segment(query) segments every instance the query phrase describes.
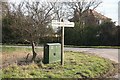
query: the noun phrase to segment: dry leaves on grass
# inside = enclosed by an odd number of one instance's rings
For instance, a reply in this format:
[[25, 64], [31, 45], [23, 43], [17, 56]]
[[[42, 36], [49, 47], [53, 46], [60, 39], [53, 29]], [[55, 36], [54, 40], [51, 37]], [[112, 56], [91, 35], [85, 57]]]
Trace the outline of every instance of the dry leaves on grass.
[[[2, 56], [2, 66], [5, 67], [10, 65], [14, 63], [18, 63], [17, 64], [21, 62], [24, 62], [26, 61], [26, 57], [29, 52], [30, 54], [28, 58], [29, 61], [32, 57], [32, 55], [31, 51], [18, 51], [16, 52], [8, 53], [4, 53], [3, 51]], [[41, 59], [42, 57], [43, 52], [42, 51], [38, 53], [37, 58], [37, 59]], [[22, 63], [24, 64], [26, 63]]]

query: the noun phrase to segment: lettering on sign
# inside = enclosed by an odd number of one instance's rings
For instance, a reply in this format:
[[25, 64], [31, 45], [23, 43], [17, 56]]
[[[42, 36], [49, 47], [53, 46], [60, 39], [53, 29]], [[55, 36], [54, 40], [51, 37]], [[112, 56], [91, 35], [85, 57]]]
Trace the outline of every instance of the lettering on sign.
[[52, 22], [52, 26], [63, 27], [74, 27], [74, 22]]

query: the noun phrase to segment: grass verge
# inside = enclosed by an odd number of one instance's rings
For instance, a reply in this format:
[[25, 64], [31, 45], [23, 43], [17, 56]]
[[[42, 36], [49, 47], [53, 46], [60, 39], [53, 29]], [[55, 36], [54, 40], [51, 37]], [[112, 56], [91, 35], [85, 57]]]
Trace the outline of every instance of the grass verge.
[[[8, 53], [6, 54], [11, 54], [15, 52], [23, 52], [21, 51], [30, 52], [32, 51], [32, 48], [27, 47], [29, 48], [21, 47], [10, 47], [2, 46], [2, 52], [3, 54]], [[43, 51], [43, 49], [41, 48], [35, 48], [36, 51]]]
[[99, 48], [112, 49], [120, 49], [120, 46], [79, 46], [69, 45], [65, 45], [65, 47], [69, 47], [76, 48]]
[[114, 68], [111, 61], [100, 57], [89, 55], [77, 52], [65, 52], [65, 65], [63, 66], [60, 65], [60, 62], [52, 63], [50, 64], [46, 64], [42, 66], [38, 65], [41, 63], [34, 64], [24, 65], [20, 66], [16, 64], [12, 65], [2, 69], [3, 73], [2, 71], [2, 78], [93, 78], [106, 77], [105, 74], [106, 74], [110, 71], [114, 71]]

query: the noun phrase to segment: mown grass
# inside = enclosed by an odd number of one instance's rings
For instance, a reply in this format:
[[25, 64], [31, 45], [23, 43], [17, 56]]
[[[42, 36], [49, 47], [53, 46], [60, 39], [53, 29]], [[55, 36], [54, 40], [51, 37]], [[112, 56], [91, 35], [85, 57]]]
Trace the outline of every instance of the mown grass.
[[111, 49], [120, 49], [120, 46], [79, 46], [69, 45], [65, 45], [65, 47], [69, 47], [76, 48], [98, 48]]
[[65, 52], [65, 63], [63, 67], [62, 65], [61, 67], [60, 62], [50, 63], [52, 64], [46, 64], [42, 66], [38, 65], [41, 63], [34, 64], [36, 63], [32, 64], [19, 66], [16, 64], [10, 66], [2, 69], [3, 73], [2, 71], [2, 78], [91, 78], [100, 77], [102, 76], [111, 70], [113, 70], [114, 69], [111, 61], [110, 61], [106, 59], [95, 56], [85, 54], [77, 52]]
[[[25, 47], [27, 48], [23, 47], [10, 47], [2, 46], [2, 53], [6, 53], [8, 54], [12, 53], [11, 54], [14, 52], [18, 52], [22, 51], [31, 52], [32, 50], [32, 48], [29, 48]], [[42, 51], [44, 49], [40, 48], [35, 48], [36, 51]]]
[[30, 51], [32, 49], [28, 48], [22, 48], [10, 47], [2, 47], [2, 52], [10, 54], [9, 53], [20, 51]]

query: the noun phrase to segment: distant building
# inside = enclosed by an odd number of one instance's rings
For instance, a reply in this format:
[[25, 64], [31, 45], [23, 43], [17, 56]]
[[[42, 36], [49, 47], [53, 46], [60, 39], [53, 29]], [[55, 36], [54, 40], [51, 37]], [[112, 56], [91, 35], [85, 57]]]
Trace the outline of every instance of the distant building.
[[118, 25], [120, 25], [120, 0], [118, 3]]
[[[111, 21], [111, 18], [109, 18], [105, 16], [100, 13], [97, 12], [97, 11], [89, 9], [89, 10], [86, 11], [82, 13], [82, 17], [81, 20], [84, 25], [99, 25], [104, 22], [107, 21]], [[76, 11], [74, 11], [74, 17], [68, 20], [71, 21], [75, 22], [79, 21], [79, 13]]]

